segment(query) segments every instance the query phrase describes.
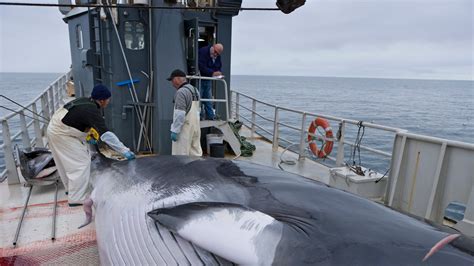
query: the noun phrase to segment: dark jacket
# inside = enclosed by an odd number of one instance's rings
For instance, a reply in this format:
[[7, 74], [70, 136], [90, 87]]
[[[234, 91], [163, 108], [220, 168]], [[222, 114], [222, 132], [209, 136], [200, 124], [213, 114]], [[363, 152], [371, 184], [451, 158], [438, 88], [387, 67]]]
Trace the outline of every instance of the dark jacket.
[[208, 46], [206, 46], [199, 49], [199, 68], [201, 76], [212, 77], [213, 72], [217, 71], [221, 72], [222, 63], [221, 62], [221, 57], [219, 56], [215, 59], [214, 63], [211, 57], [210, 52], [211, 45]]
[[65, 105], [64, 108], [68, 109], [68, 112], [61, 121], [66, 125], [78, 129], [79, 131], [86, 132], [92, 127], [98, 131], [99, 135], [101, 135], [106, 132], [109, 131], [105, 123], [105, 121], [102, 115], [100, 107], [95, 101], [89, 98], [82, 97], [74, 100]]

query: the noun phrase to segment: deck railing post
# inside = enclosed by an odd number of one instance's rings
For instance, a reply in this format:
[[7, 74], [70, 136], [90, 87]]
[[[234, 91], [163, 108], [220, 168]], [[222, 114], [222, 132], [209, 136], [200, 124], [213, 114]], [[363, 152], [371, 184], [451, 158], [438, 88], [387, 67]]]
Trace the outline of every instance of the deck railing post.
[[51, 116], [50, 117], [50, 112], [48, 100], [48, 94], [47, 92], [43, 94], [41, 98], [42, 111], [42, 115], [49, 120]]
[[64, 81], [65, 77], [64, 75], [61, 79], [61, 81], [58, 91], [58, 106], [62, 106], [63, 105], [64, 93], [64, 89], [66, 88], [64, 88], [66, 83]]
[[255, 125], [256, 121], [256, 100], [254, 99], [252, 99], [252, 113], [251, 122], [252, 120], [251, 129], [251, 138], [254, 138], [256, 127]]
[[53, 115], [55, 111], [54, 94], [54, 84], [50, 86], [48, 90], [48, 95], [50, 110], [51, 114], [50, 112], [51, 117]]
[[32, 105], [32, 109], [34, 113], [33, 115], [34, 119], [33, 121], [35, 136], [35, 147], [45, 147], [43, 141], [41, 128], [39, 118], [37, 114], [37, 110], [36, 103], [33, 103]]
[[20, 119], [21, 135], [23, 148], [26, 149], [30, 149], [31, 147], [31, 141], [29, 137], [27, 125], [25, 116], [24, 111], [20, 111], [19, 113]]
[[275, 106], [274, 120], [273, 137], [272, 149], [273, 151], [277, 151], [279, 146], [279, 107], [277, 106]]
[[12, 144], [11, 137], [7, 120], [2, 120], [2, 132], [4, 148], [4, 155], [5, 165], [7, 170], [8, 184], [16, 184], [20, 183], [19, 177], [16, 166], [15, 160], [13, 154]]
[[231, 93], [230, 98], [230, 113], [231, 117], [230, 117], [231, 119], [235, 118], [234, 106], [233, 102], [235, 101], [233, 101], [235, 93], [231, 90], [230, 93]]
[[60, 86], [61, 81], [57, 81], [59, 82], [55, 83], [54, 88], [54, 93], [53, 91], [54, 98], [53, 96], [54, 102], [55, 110], [57, 110], [59, 106], [60, 94], [59, 96]]
[[300, 161], [305, 159], [305, 145], [306, 129], [305, 131], [306, 125], [306, 120], [307, 116], [306, 112], [304, 112], [302, 118], [301, 132], [299, 148], [299, 156], [298, 160], [300, 160]]
[[346, 124], [345, 120], [341, 120], [340, 125], [340, 136], [335, 136], [338, 137], [339, 137], [338, 144], [337, 154], [336, 159], [336, 166], [343, 166], [344, 164], [344, 148], [345, 130], [345, 124]]
[[240, 107], [239, 109], [240, 99], [240, 94], [238, 93], [236, 93], [236, 101], [235, 114], [236, 120], [239, 120], [240, 118], [240, 113], [239, 115]]

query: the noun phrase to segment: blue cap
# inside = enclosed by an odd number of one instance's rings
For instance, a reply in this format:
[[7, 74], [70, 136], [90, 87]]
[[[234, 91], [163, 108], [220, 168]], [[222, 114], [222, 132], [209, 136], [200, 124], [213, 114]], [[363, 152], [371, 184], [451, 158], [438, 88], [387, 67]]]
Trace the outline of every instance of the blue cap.
[[111, 93], [109, 89], [105, 86], [101, 84], [98, 84], [94, 86], [94, 87], [91, 94], [91, 98], [95, 100], [103, 100], [107, 99], [111, 97]]

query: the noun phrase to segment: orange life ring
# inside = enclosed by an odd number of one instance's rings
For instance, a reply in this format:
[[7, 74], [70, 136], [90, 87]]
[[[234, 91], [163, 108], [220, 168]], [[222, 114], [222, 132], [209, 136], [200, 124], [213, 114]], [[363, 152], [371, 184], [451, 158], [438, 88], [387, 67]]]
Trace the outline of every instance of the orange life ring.
[[[312, 153], [319, 158], [325, 158], [331, 153], [333, 146], [333, 141], [323, 141], [321, 147], [319, 148], [314, 137], [309, 134], [307, 138], [309, 143], [309, 147]], [[325, 137], [332, 139], [333, 137], [333, 133], [329, 123], [326, 119], [317, 117], [314, 121], [312, 121], [307, 132], [315, 135], [317, 128], [320, 127], [324, 129], [325, 133]]]

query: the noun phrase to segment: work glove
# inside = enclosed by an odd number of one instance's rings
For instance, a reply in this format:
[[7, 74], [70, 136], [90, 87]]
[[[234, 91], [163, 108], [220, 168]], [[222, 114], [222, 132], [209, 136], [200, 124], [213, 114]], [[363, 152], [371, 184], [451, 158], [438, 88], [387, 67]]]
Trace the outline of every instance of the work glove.
[[174, 132], [171, 132], [171, 140], [175, 142], [178, 140], [178, 134]]
[[128, 160], [132, 160], [136, 158], [134, 153], [130, 151], [128, 151], [124, 153], [123, 156]]

